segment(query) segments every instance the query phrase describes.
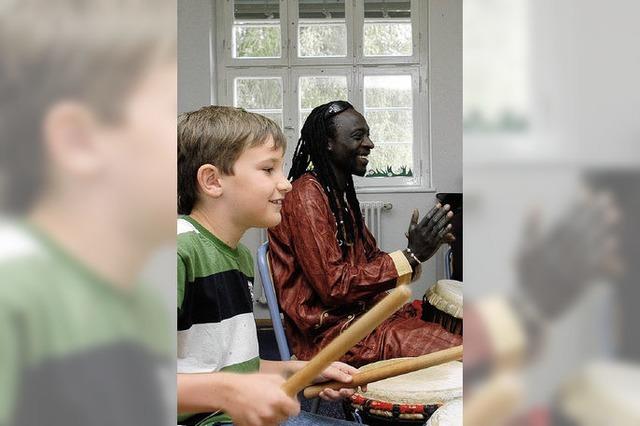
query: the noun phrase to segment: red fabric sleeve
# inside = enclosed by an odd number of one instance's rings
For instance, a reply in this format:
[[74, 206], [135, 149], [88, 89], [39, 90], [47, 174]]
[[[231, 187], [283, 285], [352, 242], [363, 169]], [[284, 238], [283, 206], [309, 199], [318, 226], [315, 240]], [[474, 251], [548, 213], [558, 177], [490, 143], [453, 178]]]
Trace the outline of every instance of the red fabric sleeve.
[[[291, 193], [287, 195], [283, 215], [289, 235], [290, 248], [293, 253], [307, 283], [313, 287], [324, 304], [334, 306], [349, 304], [378, 294], [393, 287], [398, 274], [395, 264], [390, 256], [376, 248], [373, 252], [366, 253], [360, 240], [350, 248], [350, 254], [344, 260], [336, 238], [337, 228], [325, 194], [319, 184], [314, 179], [307, 179]], [[367, 236], [375, 241], [369, 232]]]

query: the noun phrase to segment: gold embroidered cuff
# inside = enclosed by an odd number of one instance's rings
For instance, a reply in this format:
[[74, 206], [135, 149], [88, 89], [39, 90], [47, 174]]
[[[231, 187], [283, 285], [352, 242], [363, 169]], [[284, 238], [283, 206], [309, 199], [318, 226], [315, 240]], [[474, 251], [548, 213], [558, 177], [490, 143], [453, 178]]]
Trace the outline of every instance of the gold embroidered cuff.
[[411, 283], [412, 278], [413, 270], [409, 262], [401, 251], [398, 250], [388, 254], [392, 259], [398, 273], [397, 286]]

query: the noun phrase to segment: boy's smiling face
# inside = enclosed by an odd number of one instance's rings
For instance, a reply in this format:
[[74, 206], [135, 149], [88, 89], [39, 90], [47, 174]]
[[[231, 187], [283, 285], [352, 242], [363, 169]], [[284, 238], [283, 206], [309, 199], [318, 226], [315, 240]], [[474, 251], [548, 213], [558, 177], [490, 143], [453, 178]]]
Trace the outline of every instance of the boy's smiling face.
[[233, 209], [235, 222], [247, 228], [254, 227], [272, 227], [280, 224], [282, 204], [285, 194], [291, 190], [291, 184], [286, 178], [283, 169], [284, 160], [282, 148], [274, 149], [274, 141], [270, 136], [266, 142], [258, 146], [247, 149], [243, 152], [233, 166], [233, 175], [226, 175], [221, 177], [223, 191], [222, 195]]

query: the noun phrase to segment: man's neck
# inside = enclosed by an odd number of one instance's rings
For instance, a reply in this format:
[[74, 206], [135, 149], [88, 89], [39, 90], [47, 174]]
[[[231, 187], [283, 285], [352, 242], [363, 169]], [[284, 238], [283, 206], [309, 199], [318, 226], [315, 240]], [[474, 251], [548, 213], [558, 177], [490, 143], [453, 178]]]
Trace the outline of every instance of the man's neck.
[[103, 211], [80, 207], [73, 209], [66, 207], [45, 204], [37, 206], [28, 216], [28, 220], [41, 230], [74, 259], [82, 265], [95, 273], [99, 277], [115, 287], [126, 290], [134, 286], [141, 270], [153, 249], [134, 235], [127, 231], [126, 227], [118, 222], [118, 218]]
[[215, 236], [231, 248], [235, 249], [239, 243], [246, 230], [247, 229], [236, 224], [231, 220], [227, 220], [228, 215], [224, 214], [224, 212], [216, 210], [217, 214], [213, 214], [212, 207], [196, 206], [189, 215]]
[[341, 198], [344, 198], [344, 194], [346, 189], [346, 185], [348, 176], [348, 173], [337, 167], [331, 162], [330, 166], [335, 177], [337, 187], [333, 189], [338, 193], [336, 195]]

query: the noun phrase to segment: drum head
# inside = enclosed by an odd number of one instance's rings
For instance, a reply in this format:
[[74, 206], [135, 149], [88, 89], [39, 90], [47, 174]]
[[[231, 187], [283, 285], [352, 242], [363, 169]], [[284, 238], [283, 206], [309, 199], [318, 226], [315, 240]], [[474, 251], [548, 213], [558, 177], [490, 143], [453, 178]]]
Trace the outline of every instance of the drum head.
[[[457, 361], [447, 363], [368, 384], [366, 392], [358, 393], [365, 398], [397, 404], [420, 404], [424, 405], [439, 404], [462, 397], [462, 363]], [[374, 363], [361, 367], [360, 372], [397, 362], [409, 358], [398, 358], [400, 359], [387, 360]]]

